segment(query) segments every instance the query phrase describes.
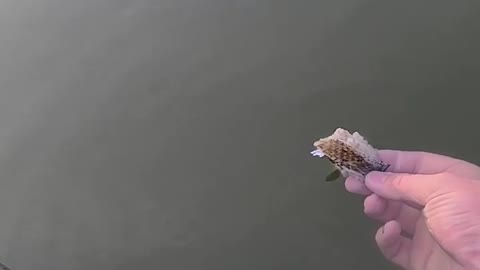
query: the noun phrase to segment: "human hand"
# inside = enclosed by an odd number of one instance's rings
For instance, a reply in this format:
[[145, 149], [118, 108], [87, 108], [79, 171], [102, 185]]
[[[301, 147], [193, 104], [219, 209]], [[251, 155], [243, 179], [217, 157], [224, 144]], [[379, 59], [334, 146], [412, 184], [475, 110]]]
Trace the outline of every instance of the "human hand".
[[367, 196], [364, 202], [364, 211], [370, 217], [385, 223], [377, 232], [375, 238], [381, 252], [387, 259], [405, 269], [413, 270], [480, 269], [480, 167], [464, 161], [453, 158], [425, 152], [412, 152], [389, 150], [380, 150], [379, 154], [381, 159], [391, 165], [387, 172], [373, 172], [367, 175], [364, 184], [351, 176], [345, 180], [346, 189], [351, 192]]

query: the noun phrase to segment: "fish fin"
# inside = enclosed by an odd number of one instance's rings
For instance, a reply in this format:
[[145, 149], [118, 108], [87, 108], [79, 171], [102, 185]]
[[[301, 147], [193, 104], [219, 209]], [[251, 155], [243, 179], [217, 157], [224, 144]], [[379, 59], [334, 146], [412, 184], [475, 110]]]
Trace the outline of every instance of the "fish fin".
[[342, 175], [340, 170], [336, 169], [338, 170], [335, 170], [326, 176], [325, 181], [330, 182], [337, 180]]

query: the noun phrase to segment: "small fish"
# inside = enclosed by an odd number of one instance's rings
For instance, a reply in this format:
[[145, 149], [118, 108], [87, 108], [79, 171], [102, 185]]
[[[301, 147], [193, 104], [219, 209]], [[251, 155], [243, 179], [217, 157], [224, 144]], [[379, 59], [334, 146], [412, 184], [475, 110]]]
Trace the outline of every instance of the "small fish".
[[[390, 165], [383, 162], [379, 157], [376, 149], [371, 146], [357, 131], [351, 134], [346, 130], [339, 128], [337, 128], [333, 134], [327, 137], [320, 139], [313, 144], [317, 149], [311, 152], [312, 156], [323, 157], [327, 157], [334, 165], [342, 176], [347, 177], [351, 175], [357, 176], [359, 179], [363, 180], [365, 175], [372, 171], [386, 171]], [[336, 171], [327, 176], [327, 179], [332, 179], [336, 175]]]

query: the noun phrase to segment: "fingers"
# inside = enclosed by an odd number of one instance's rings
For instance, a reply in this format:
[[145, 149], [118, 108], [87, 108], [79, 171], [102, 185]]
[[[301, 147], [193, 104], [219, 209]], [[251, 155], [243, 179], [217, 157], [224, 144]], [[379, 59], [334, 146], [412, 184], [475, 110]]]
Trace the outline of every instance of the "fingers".
[[[439, 195], [447, 189], [449, 185], [447, 174], [426, 175], [416, 174], [416, 175], [396, 173], [372, 172], [366, 176], [365, 185], [373, 192], [383, 198], [393, 200], [399, 200], [414, 205], [418, 205], [421, 209], [430, 199]], [[455, 179], [455, 183], [461, 179]]]
[[405, 269], [407, 269], [409, 265], [409, 256], [411, 249], [411, 240], [406, 238], [401, 235], [401, 228], [398, 222], [394, 221], [391, 221], [386, 223], [383, 227], [378, 230], [375, 238], [378, 246], [384, 256], [389, 260]]
[[[436, 174], [441, 173], [455, 165], [459, 165], [462, 161], [457, 159], [432, 153], [417, 151], [384, 150], [379, 150], [378, 152], [381, 160], [391, 165], [388, 169], [389, 172], [411, 174]], [[350, 192], [362, 195], [369, 195], [373, 193], [364, 183], [351, 176], [346, 179], [345, 184], [346, 189]]]
[[415, 231], [416, 223], [421, 213], [420, 211], [402, 203], [403, 202], [396, 201], [386, 200], [382, 198], [375, 194], [372, 194], [365, 199], [364, 204], [364, 211], [366, 215], [374, 219], [378, 220], [382, 222], [387, 222], [393, 220], [397, 221], [404, 232], [408, 233], [409, 235], [413, 235]]
[[372, 194], [372, 191], [369, 190], [363, 182], [356, 178], [352, 176], [349, 176], [345, 181], [345, 187], [349, 192], [361, 195], [368, 195]]
[[420, 211], [405, 204], [399, 201], [386, 200], [375, 194], [361, 181], [354, 177], [348, 177], [345, 181], [345, 187], [350, 192], [362, 195], [368, 196], [364, 202], [364, 211], [367, 216], [382, 222], [387, 222], [391, 220], [396, 220], [400, 225], [403, 231], [413, 236], [415, 230], [416, 222], [421, 213]]
[[461, 160], [437, 154], [425, 152], [417, 151], [384, 150], [379, 150], [380, 159], [389, 164], [390, 164], [388, 171], [399, 173], [420, 174], [434, 174], [442, 172]]

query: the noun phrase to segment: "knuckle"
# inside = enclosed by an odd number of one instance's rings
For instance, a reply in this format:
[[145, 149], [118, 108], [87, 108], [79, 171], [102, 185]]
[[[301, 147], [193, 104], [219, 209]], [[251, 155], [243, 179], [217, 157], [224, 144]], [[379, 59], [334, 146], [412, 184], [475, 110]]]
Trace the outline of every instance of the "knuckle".
[[398, 174], [391, 174], [387, 176], [387, 184], [388, 182], [391, 186], [393, 188], [397, 190], [401, 190], [405, 187], [405, 183], [406, 179], [404, 175]]

